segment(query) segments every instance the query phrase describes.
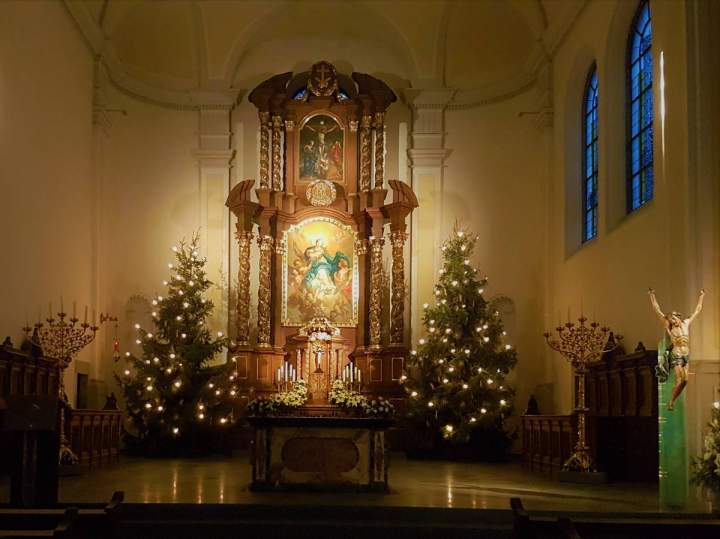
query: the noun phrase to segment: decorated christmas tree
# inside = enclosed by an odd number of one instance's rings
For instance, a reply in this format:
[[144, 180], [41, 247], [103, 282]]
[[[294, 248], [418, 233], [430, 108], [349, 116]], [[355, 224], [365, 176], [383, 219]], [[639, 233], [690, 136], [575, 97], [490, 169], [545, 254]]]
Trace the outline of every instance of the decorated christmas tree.
[[205, 325], [214, 305], [203, 296], [212, 283], [206, 278], [204, 267], [206, 261], [198, 253], [198, 239], [195, 235], [189, 244], [184, 241], [174, 248], [176, 263], [168, 264], [171, 274], [169, 281], [163, 282], [167, 289], [165, 296], [158, 296], [153, 300], [152, 329], [135, 324], [137, 335], [136, 343], [142, 351], [138, 356], [127, 352], [125, 371], [115, 377], [122, 388], [127, 410], [133, 429], [127, 433], [129, 446], [152, 452], [170, 452], [181, 447], [196, 447], [207, 442], [218, 430], [227, 427], [232, 421], [232, 398], [236, 392], [232, 385], [235, 377], [231, 369], [233, 364], [211, 365], [212, 360], [225, 348], [227, 341], [222, 332], [214, 333]]
[[511, 414], [514, 391], [506, 382], [506, 377], [516, 364], [516, 354], [511, 345], [504, 342], [505, 333], [498, 311], [483, 297], [487, 278], [479, 278], [470, 260], [476, 239], [456, 225], [453, 235], [442, 246], [444, 261], [434, 292], [435, 305], [425, 304], [423, 320], [427, 336], [419, 340], [417, 351], [412, 349], [408, 369], [403, 378], [408, 395], [409, 417], [412, 425], [437, 447], [444, 440], [455, 443], [471, 441], [490, 444], [489, 454], [503, 453], [511, 441], [504, 420]]
[[720, 401], [716, 401], [713, 405], [711, 421], [709, 422], [707, 431], [704, 438], [701, 456], [693, 458], [691, 464], [691, 474], [692, 482], [720, 496]]

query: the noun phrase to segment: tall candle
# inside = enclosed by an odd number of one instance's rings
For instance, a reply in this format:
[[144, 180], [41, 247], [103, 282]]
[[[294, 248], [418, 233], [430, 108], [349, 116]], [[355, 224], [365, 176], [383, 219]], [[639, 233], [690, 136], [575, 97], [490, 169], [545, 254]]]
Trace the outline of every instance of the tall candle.
[[60, 301], [60, 311], [61, 313], [64, 312], [64, 307], [63, 296], [61, 296]]
[[76, 301], [73, 301], [73, 309], [72, 314], [73, 318], [76, 318]]
[[53, 317], [52, 310], [52, 302], [49, 302], [49, 318], [51, 318]]
[[86, 305], [84, 309], [84, 323], [87, 323], [88, 317], [88, 306]]

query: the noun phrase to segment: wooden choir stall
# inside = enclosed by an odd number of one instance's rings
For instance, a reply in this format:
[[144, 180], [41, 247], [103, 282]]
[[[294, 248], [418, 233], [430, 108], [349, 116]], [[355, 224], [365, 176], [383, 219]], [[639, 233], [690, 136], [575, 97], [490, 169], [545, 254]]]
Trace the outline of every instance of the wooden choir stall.
[[[397, 97], [383, 81], [362, 73], [339, 74], [331, 63], [320, 61], [307, 72], [278, 74], [257, 86], [248, 97], [257, 108], [260, 122], [260, 179], [241, 181], [231, 192], [226, 203], [237, 219], [238, 263], [238, 289], [235, 317], [238, 344], [233, 351], [241, 398], [245, 402], [278, 391], [278, 376], [306, 381], [311, 399], [293, 418], [254, 420], [254, 486], [312, 484], [346, 485], [371, 488], [386, 483], [384, 432], [389, 422], [345, 417], [327, 401], [330, 385], [348, 368], [356, 373], [362, 393], [371, 398], [381, 396], [401, 406], [405, 395], [399, 383], [408, 351], [405, 342], [405, 288], [404, 255], [407, 217], [419, 203], [408, 184], [384, 178], [385, 112]], [[252, 270], [257, 272], [257, 332], [251, 323], [250, 286]], [[250, 267], [253, 242], [258, 246], [258, 267]], [[383, 267], [385, 245], [389, 240], [390, 268]], [[392, 279], [385, 291], [387, 269]], [[318, 341], [323, 326], [327, 337]], [[333, 464], [329, 455], [339, 455]], [[390, 295], [389, 306], [382, 300]]]

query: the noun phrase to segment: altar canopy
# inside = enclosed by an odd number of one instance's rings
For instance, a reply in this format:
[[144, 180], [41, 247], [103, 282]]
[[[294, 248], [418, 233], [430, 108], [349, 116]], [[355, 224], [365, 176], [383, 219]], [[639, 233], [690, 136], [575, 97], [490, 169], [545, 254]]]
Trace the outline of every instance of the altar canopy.
[[[399, 383], [406, 357], [404, 314], [406, 295], [403, 253], [406, 238], [406, 218], [418, 204], [416, 196], [406, 183], [385, 179], [385, 113], [397, 97], [383, 81], [362, 73], [340, 74], [330, 62], [319, 61], [308, 72], [279, 74], [258, 85], [249, 95], [250, 102], [258, 108], [260, 149], [259, 181], [245, 180], [233, 187], [226, 204], [237, 218], [238, 264], [238, 286], [235, 319], [238, 345], [233, 351], [242, 399], [277, 391], [286, 376], [311, 378], [311, 403], [327, 402], [327, 387], [345, 371], [357, 373], [364, 393], [400, 402], [405, 397]], [[320, 350], [313, 338], [318, 321], [332, 329]], [[249, 304], [252, 271], [257, 271], [257, 306]], [[391, 268], [383, 268], [383, 249], [387, 239], [391, 245]], [[251, 268], [250, 260], [254, 242], [259, 250], [259, 266]], [[251, 310], [257, 308], [257, 332], [250, 324]], [[385, 276], [391, 274], [389, 289]]]

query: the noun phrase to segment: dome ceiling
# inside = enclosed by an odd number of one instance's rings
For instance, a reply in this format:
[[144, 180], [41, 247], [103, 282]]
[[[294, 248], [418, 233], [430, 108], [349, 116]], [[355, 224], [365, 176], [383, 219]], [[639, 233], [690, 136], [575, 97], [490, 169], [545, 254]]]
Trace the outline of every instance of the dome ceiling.
[[285, 71], [303, 71], [320, 58], [333, 62], [340, 71], [359, 71], [374, 74], [398, 89], [424, 86], [453, 88], [469, 96], [498, 97], [532, 83], [538, 66], [548, 55], [552, 35], [563, 35], [585, 0], [512, 0], [438, 1], [434, 0], [364, 1], [203, 0], [152, 1], [148, 0], [66, 0], [66, 5], [97, 54], [101, 56], [114, 83], [129, 92], [161, 102], [195, 104], [211, 102], [223, 103], [273, 74]]

